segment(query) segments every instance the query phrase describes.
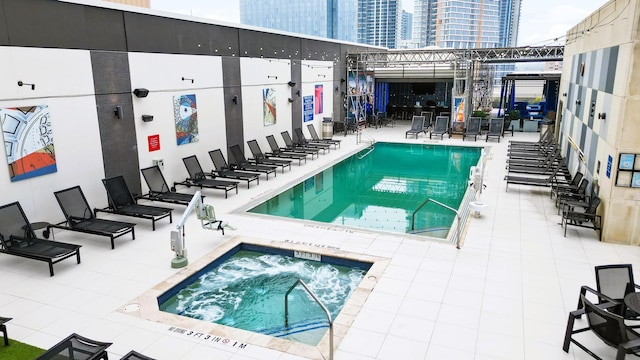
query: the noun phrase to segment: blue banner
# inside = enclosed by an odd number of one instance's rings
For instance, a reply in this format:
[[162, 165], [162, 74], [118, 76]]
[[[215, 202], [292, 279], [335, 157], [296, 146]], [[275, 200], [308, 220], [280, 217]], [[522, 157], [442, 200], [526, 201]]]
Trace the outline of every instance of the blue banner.
[[314, 118], [314, 96], [304, 96], [303, 99], [303, 122], [308, 122], [313, 120]]

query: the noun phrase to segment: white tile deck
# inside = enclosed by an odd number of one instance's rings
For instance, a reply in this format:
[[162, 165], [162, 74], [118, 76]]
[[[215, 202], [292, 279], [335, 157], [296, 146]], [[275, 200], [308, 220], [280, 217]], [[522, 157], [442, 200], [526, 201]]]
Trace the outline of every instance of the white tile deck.
[[[335, 351], [335, 360], [416, 359], [588, 359], [588, 355], [573, 345], [567, 355], [561, 348], [567, 315], [577, 305], [579, 285], [594, 285], [593, 265], [609, 263], [638, 263], [640, 248], [598, 242], [596, 233], [589, 229], [570, 229], [564, 238], [556, 210], [547, 189], [512, 185], [506, 193], [503, 179], [508, 139], [536, 140], [536, 133], [517, 133], [498, 142], [466, 141], [465, 145], [491, 146], [493, 159], [489, 161], [482, 200], [490, 205], [480, 218], [470, 218], [463, 248], [408, 236], [394, 235], [359, 230], [347, 231], [326, 226], [238, 214], [236, 210], [298, 180], [357, 149], [354, 136], [335, 135], [342, 140], [342, 147], [277, 176], [248, 189], [244, 186], [226, 200], [221, 192], [204, 190], [206, 203], [213, 204], [219, 217], [239, 228], [224, 235], [201, 229], [193, 213], [186, 224], [186, 243], [192, 263], [235, 235], [272, 240], [299, 242], [334, 247], [346, 251], [390, 258], [390, 263]], [[82, 244], [82, 263], [77, 266], [72, 259], [54, 265], [56, 275], [50, 278], [45, 263], [1, 254], [0, 316], [14, 317], [8, 324], [10, 337], [46, 349], [73, 332], [98, 340], [113, 342], [109, 350], [110, 358], [116, 359], [132, 349], [158, 359], [296, 360], [305, 358], [293, 355], [286, 344], [280, 352], [257, 344], [274, 341], [267, 337], [258, 337], [241, 349], [233, 338], [225, 344], [172, 332], [167, 325], [124, 314], [119, 310], [131, 300], [177, 272], [169, 266], [173, 256], [169, 244], [169, 233], [182, 216], [184, 207], [175, 207], [173, 226], [161, 220], [154, 233], [149, 222], [137, 221], [135, 242], [126, 236], [116, 240], [116, 250], [110, 250], [108, 239], [56, 230], [56, 240]], [[430, 140], [422, 134], [416, 139], [405, 139], [404, 134], [411, 124], [399, 122], [395, 127], [366, 130], [379, 141], [426, 143], [463, 144], [461, 139]], [[605, 358], [613, 358], [615, 351], [588, 334], [581, 335]]]

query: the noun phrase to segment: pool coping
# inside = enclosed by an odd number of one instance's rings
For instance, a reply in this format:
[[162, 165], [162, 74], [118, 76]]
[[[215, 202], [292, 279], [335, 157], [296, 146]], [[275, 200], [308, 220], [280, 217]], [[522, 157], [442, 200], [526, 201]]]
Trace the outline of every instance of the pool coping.
[[258, 239], [245, 236], [235, 236], [204, 256], [195, 261], [168, 278], [117, 309], [120, 313], [161, 324], [170, 325], [169, 330], [203, 342], [209, 342], [245, 350], [249, 346], [257, 346], [304, 357], [310, 359], [328, 359], [329, 349], [329, 333], [325, 334], [317, 346], [310, 345], [217, 324], [160, 311], [157, 298], [168, 290], [230, 250], [243, 243], [288, 250], [294, 250], [364, 262], [372, 264], [365, 276], [346, 302], [342, 310], [334, 320], [334, 335], [333, 344], [335, 350], [341, 342], [389, 263], [390, 259], [371, 255], [354, 253], [332, 248], [320, 248], [309, 245], [291, 243], [275, 240]]

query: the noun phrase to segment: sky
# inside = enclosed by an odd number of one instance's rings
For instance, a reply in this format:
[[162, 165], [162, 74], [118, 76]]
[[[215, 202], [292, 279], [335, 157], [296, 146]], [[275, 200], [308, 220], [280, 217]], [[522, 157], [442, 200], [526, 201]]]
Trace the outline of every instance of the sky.
[[[563, 37], [567, 31], [607, 2], [606, 0], [522, 0], [522, 4], [518, 42], [518, 46], [537, 46], [554, 44], [553, 39]], [[218, 20], [235, 23], [239, 23], [240, 19], [239, 10], [239, 0], [151, 0], [151, 9]], [[403, 0], [403, 10], [413, 13], [413, 0]], [[294, 1], [306, 1], [304, 0], [290, 0]]]

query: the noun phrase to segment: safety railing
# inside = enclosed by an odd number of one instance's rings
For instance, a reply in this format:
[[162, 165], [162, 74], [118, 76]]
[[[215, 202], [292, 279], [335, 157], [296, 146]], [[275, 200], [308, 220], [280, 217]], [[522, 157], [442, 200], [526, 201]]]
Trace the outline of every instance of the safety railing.
[[363, 142], [362, 137], [364, 135], [370, 143], [371, 147], [372, 146], [374, 145], [376, 141], [373, 137], [368, 134], [363, 130], [362, 129], [358, 129], [356, 132], [356, 144]]
[[428, 198], [412, 213], [411, 220], [411, 232], [415, 231], [415, 217], [418, 211], [420, 211], [427, 203], [432, 202], [438, 205], [455, 213], [456, 215], [456, 225], [454, 235], [450, 238], [455, 239], [456, 248], [460, 249], [461, 243], [461, 218], [459, 212], [455, 209], [447, 205], [430, 198]]
[[304, 289], [321, 308], [324, 312], [327, 317], [329, 325], [329, 360], [333, 360], [333, 353], [334, 349], [333, 344], [333, 322], [330, 314], [328, 310], [308, 286], [301, 279], [297, 279], [295, 283], [289, 288], [285, 294], [285, 327], [289, 328], [288, 327], [289, 322], [288, 319], [288, 295], [299, 283]]

